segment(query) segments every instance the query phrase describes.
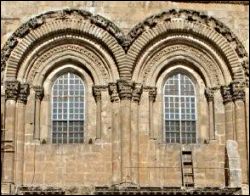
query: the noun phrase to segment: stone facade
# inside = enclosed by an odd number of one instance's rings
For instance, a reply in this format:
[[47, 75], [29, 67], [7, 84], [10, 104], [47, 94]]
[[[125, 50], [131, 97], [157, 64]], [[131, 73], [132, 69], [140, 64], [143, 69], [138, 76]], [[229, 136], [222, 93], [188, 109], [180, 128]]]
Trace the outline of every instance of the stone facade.
[[[248, 61], [249, 47], [248, 20], [249, 4], [242, 2], [213, 3], [197, 2], [189, 3], [172, 1], [166, 2], [101, 2], [94, 1], [80, 2], [73, 1], [57, 2], [12, 2], [2, 1], [1, 6], [1, 105], [2, 133], [1, 150], [2, 174], [1, 189], [3, 194], [17, 193], [22, 194], [108, 194], [131, 192], [142, 194], [147, 192], [191, 194], [204, 193], [237, 194], [242, 191], [247, 195], [249, 182], [248, 172], [249, 114], [249, 68]], [[61, 74], [72, 71], [81, 77], [85, 85], [86, 120], [84, 126], [84, 144], [52, 144], [51, 102], [52, 98], [51, 89], [56, 78]], [[197, 142], [193, 144], [166, 143], [163, 128], [163, 87], [166, 80], [172, 73], [184, 73], [194, 81], [197, 101]], [[183, 183], [182, 153], [185, 149], [192, 152], [194, 187], [185, 187]]]

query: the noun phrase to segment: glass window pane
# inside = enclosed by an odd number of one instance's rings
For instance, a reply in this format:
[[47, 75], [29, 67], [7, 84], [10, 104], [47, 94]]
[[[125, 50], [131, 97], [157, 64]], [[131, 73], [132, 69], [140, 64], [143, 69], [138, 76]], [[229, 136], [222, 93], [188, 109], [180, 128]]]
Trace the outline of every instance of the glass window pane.
[[195, 88], [191, 80], [188, 76], [184, 74], [178, 73], [168, 78], [165, 84], [164, 89], [164, 110], [165, 132], [166, 142], [171, 143], [196, 143], [196, 123]]
[[[84, 131], [82, 126], [84, 123], [84, 84], [79, 76], [73, 73], [65, 73], [56, 79], [53, 86], [52, 91], [52, 110], [51, 108], [52, 116], [52, 143], [83, 143], [83, 131]], [[69, 134], [75, 131], [77, 133], [74, 135]]]

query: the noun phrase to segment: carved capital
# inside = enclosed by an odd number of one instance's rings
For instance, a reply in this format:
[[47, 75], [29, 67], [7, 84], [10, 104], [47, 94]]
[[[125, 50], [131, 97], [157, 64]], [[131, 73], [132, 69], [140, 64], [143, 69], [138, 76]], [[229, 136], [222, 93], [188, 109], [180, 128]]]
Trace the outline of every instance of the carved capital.
[[28, 94], [29, 96], [29, 84], [21, 84], [20, 87], [20, 91], [18, 97], [18, 101], [22, 103], [25, 103], [26, 105]]
[[18, 96], [20, 85], [20, 83], [19, 82], [15, 80], [16, 81], [6, 81], [6, 86], [5, 91], [6, 99], [16, 100]]
[[140, 83], [135, 83], [133, 84], [132, 97], [132, 101], [139, 102], [141, 97], [142, 91], [142, 84]]
[[150, 101], [154, 102], [156, 98], [157, 92], [157, 88], [155, 87], [149, 87], [149, 101]]
[[106, 86], [99, 85], [95, 85], [94, 87], [93, 85], [92, 91], [93, 89], [93, 94], [97, 103], [99, 101], [101, 100], [101, 91], [106, 90]]
[[41, 100], [42, 100], [42, 99], [44, 95], [44, 90], [42, 86], [33, 86], [33, 88], [35, 92], [35, 98]]
[[244, 102], [245, 98], [245, 89], [244, 91], [245, 84], [241, 82], [235, 82], [231, 83], [231, 85], [232, 97], [234, 101], [239, 100], [243, 100]]
[[210, 88], [206, 88], [205, 91], [205, 95], [208, 101], [208, 102], [212, 102], [214, 99], [214, 89]]
[[108, 88], [109, 86], [109, 93], [111, 101], [112, 102], [118, 102], [119, 100], [119, 96], [116, 83], [109, 83]]
[[222, 86], [221, 89], [221, 93], [223, 98], [223, 102], [224, 104], [232, 101], [232, 95], [230, 86]]
[[118, 80], [117, 85], [118, 83], [118, 91], [120, 99], [122, 100], [126, 99], [131, 100], [132, 96], [132, 85], [130, 81], [122, 80]]

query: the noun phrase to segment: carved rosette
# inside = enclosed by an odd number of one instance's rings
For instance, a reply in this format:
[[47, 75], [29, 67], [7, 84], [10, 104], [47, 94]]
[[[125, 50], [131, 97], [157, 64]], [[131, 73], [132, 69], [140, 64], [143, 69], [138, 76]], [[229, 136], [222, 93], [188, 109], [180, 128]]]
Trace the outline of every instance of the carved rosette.
[[149, 87], [149, 101], [150, 101], [154, 102], [156, 98], [157, 92], [157, 88], [155, 87]]
[[16, 100], [18, 96], [20, 85], [19, 81], [13, 80], [15, 81], [6, 81], [6, 85], [5, 90], [6, 99], [12, 100]]
[[142, 91], [142, 84], [140, 83], [134, 83], [133, 86], [132, 97], [132, 101], [139, 102], [141, 97]]
[[221, 89], [221, 93], [223, 98], [223, 102], [224, 104], [232, 101], [232, 95], [230, 86], [222, 86]]
[[208, 102], [212, 102], [214, 99], [214, 89], [210, 88], [206, 88], [205, 91], [205, 95], [207, 99]]
[[41, 101], [44, 95], [44, 90], [42, 86], [34, 86], [33, 88], [35, 92], [35, 98], [40, 100]]
[[105, 86], [100, 85], [96, 85], [92, 87], [93, 95], [95, 99], [96, 103], [97, 102], [101, 100], [101, 91], [106, 90], [107, 87]]
[[20, 91], [18, 97], [18, 101], [22, 103], [26, 104], [28, 95], [29, 95], [29, 84], [21, 84], [20, 87]]
[[111, 101], [112, 102], [118, 102], [119, 100], [119, 96], [116, 83], [109, 83], [108, 87], [109, 89], [109, 93]]
[[244, 87], [245, 87], [244, 83], [240, 82], [235, 82], [231, 83], [231, 85], [232, 97], [234, 101], [239, 100], [243, 100], [244, 102], [245, 98], [245, 94]]
[[131, 100], [132, 96], [132, 85], [130, 81], [122, 80], [118, 80], [117, 84], [118, 86], [118, 90], [119, 96], [121, 100], [127, 100], [125, 99]]

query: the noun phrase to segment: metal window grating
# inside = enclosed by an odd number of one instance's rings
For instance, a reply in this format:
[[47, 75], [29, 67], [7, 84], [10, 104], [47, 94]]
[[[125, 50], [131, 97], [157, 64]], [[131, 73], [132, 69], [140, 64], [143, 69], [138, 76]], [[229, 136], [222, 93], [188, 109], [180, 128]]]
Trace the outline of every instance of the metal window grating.
[[165, 138], [167, 143], [196, 143], [196, 99], [194, 86], [190, 78], [184, 74], [178, 73], [168, 78], [165, 84], [164, 89], [164, 124]]
[[84, 121], [85, 117], [84, 115], [85, 111], [84, 98], [84, 93], [85, 91], [84, 84], [80, 77], [74, 74], [69, 72], [58, 77], [54, 83], [52, 90], [53, 94], [52, 99], [52, 143], [83, 143], [84, 133]]

